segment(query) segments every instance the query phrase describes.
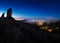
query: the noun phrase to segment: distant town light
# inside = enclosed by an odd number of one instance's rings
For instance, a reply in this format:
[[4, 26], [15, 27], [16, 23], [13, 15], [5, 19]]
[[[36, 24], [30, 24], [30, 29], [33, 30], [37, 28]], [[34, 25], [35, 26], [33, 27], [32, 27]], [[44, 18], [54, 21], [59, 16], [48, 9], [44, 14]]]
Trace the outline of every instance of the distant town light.
[[52, 29], [48, 29], [47, 31], [52, 32]]
[[43, 22], [38, 22], [38, 26], [42, 26], [43, 24]]

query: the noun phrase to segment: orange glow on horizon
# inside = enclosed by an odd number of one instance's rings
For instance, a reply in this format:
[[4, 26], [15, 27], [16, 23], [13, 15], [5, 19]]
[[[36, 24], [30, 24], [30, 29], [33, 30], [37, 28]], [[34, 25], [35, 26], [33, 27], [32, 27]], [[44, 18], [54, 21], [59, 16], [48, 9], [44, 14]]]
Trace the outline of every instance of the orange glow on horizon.
[[15, 18], [15, 20], [25, 20], [22, 18]]

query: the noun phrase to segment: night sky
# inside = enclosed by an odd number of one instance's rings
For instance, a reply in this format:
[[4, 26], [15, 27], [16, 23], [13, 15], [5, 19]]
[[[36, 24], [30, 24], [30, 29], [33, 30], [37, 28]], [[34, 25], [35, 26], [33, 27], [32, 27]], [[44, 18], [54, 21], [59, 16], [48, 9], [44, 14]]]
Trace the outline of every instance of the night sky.
[[58, 0], [0, 0], [0, 17], [4, 11], [6, 15], [6, 13], [8, 8], [12, 8], [13, 12], [13, 17], [18, 18], [42, 18], [55, 19], [60, 19], [60, 1]]

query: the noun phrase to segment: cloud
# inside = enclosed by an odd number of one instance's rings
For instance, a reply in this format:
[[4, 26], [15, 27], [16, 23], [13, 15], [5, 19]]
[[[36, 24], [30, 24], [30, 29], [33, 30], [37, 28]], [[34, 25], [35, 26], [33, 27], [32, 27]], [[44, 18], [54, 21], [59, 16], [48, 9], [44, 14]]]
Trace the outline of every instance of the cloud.
[[44, 19], [53, 20], [57, 18], [48, 16]]
[[[38, 18], [30, 18], [26, 19], [28, 18], [25, 19], [28, 21], [25, 22], [50, 22], [58, 20], [57, 19], [53, 17], [48, 16], [50, 17]], [[19, 17], [14, 18], [17, 20], [24, 20], [25, 18]]]

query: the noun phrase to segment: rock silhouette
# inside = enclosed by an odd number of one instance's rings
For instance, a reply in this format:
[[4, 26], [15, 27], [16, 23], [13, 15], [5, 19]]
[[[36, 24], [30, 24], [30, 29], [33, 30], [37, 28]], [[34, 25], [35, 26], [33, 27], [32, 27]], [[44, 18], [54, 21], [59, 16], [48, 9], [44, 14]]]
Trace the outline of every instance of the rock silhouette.
[[47, 32], [48, 31], [43, 30], [38, 26], [34, 24], [33, 25], [25, 22], [22, 22], [25, 20], [21, 21], [16, 21], [12, 16], [12, 9], [10, 9], [12, 8], [8, 9], [7, 13], [7, 17], [4, 17], [4, 14], [2, 15], [3, 19], [0, 19], [0, 43], [49, 43], [54, 42], [52, 43], [57, 42], [60, 40], [60, 34], [56, 34]]
[[7, 11], [7, 17], [10, 18], [12, 17], [12, 8], [9, 8]]
[[4, 18], [4, 12], [1, 17], [2, 18]]

